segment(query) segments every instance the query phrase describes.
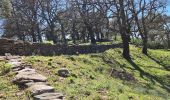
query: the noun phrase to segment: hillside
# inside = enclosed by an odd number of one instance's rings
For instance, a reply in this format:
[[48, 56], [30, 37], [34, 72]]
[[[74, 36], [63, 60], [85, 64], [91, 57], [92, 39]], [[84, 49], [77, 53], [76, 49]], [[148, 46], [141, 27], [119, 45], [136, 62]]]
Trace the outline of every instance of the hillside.
[[[42, 74], [48, 76], [48, 80], [52, 86], [54, 86], [56, 91], [62, 92], [66, 95], [66, 99], [73, 100], [77, 99], [78, 100], [129, 100], [127, 99], [136, 100], [170, 100], [170, 95], [168, 91], [170, 90], [170, 72], [169, 74], [170, 68], [170, 52], [165, 50], [149, 50], [149, 56], [146, 56], [140, 53], [142, 49], [132, 46], [131, 47], [131, 54], [132, 60], [130, 61], [125, 60], [121, 55], [122, 49], [117, 48], [108, 50], [103, 53], [97, 53], [82, 55], [71, 55], [51, 56], [47, 57], [41, 56], [33, 56], [27, 57], [23, 60], [28, 64], [30, 64]], [[19, 99], [25, 99], [27, 94], [22, 92], [19, 88], [11, 83], [10, 79], [14, 74], [10, 72], [7, 74], [2, 74], [0, 77], [0, 92], [0, 98], [9, 100], [14, 98]], [[61, 68], [67, 68], [71, 73], [70, 77], [65, 78], [59, 77], [56, 72]], [[1, 60], [1, 69], [7, 69], [9, 65], [5, 64]]]

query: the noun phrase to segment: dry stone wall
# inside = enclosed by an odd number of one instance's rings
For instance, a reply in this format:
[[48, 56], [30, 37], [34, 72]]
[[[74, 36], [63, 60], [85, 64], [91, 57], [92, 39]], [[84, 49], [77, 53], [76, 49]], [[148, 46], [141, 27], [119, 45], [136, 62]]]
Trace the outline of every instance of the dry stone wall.
[[42, 55], [46, 56], [57, 55], [65, 54], [69, 55], [76, 54], [84, 54], [91, 53], [104, 52], [104, 51], [112, 48], [121, 47], [121, 44], [109, 45], [75, 45], [71, 46], [63, 45], [53, 45], [49, 44], [35, 43], [31, 43], [27, 42], [19, 41], [8, 39], [0, 39], [0, 55], [4, 55], [6, 53], [11, 53], [13, 55]]

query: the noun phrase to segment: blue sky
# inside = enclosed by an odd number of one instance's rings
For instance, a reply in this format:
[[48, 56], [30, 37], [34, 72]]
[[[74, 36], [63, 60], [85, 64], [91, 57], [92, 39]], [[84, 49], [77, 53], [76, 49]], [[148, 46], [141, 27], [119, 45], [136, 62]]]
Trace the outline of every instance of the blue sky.
[[167, 7], [167, 15], [170, 15], [170, 3]]
[[170, 17], [170, 0], [167, 0], [168, 3], [167, 8], [167, 15], [169, 15]]

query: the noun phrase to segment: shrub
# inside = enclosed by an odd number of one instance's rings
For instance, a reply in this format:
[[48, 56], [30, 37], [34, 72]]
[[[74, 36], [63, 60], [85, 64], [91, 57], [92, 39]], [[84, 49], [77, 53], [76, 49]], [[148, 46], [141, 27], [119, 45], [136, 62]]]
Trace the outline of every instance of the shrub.
[[11, 66], [11, 65], [4, 63], [0, 63], [0, 75], [4, 75], [10, 72]]

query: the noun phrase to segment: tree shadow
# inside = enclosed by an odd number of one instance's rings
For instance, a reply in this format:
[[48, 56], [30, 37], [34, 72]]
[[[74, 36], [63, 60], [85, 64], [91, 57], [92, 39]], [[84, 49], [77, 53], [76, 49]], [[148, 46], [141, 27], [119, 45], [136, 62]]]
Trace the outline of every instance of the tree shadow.
[[170, 66], [167, 66], [161, 63], [161, 62], [149, 55], [147, 55], [147, 56], [158, 64], [164, 67], [165, 70], [170, 71]]
[[136, 64], [135, 63], [133, 60], [129, 59], [130, 60], [127, 60], [135, 69], [136, 70], [140, 72], [140, 77], [144, 78], [145, 77], [151, 80], [151, 82], [155, 84], [156, 82], [160, 84], [162, 88], [168, 91], [169, 93], [170, 91], [170, 86], [168, 86], [165, 82], [164, 83], [162, 79], [156, 76], [149, 74], [151, 73], [146, 72], [142, 69]]

